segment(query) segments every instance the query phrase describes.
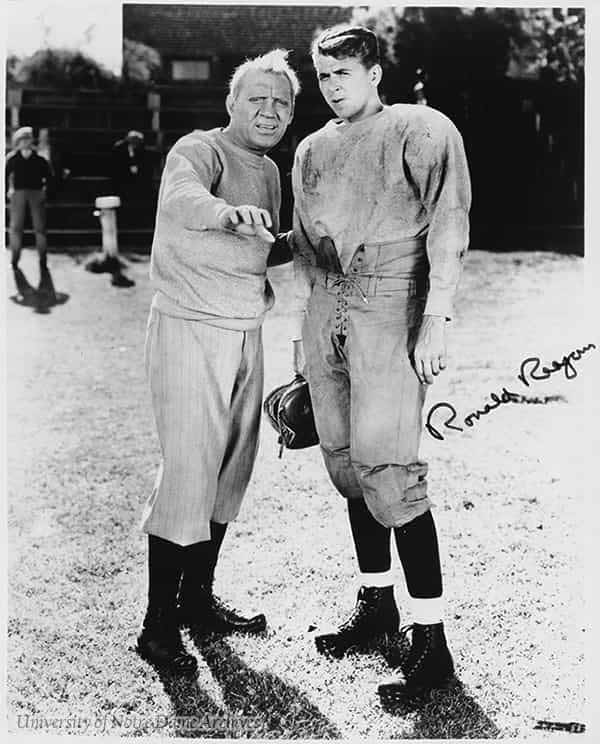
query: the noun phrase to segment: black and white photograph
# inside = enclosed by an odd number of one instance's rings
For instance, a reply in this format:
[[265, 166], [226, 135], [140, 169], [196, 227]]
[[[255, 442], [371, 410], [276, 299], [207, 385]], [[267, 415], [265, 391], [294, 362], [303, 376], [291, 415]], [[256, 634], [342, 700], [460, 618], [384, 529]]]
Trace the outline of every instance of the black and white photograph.
[[5, 729], [20, 741], [49, 737], [352, 740], [433, 739], [595, 740], [594, 610], [598, 608], [593, 559], [598, 489], [591, 472], [599, 437], [592, 423], [600, 339], [591, 304], [593, 243], [591, 35], [599, 19], [591, 3], [559, 8], [538, 3], [370, 5], [308, 3], [132, 2], [125, 0], [6, 0], [5, 82], [3, 404], [6, 562]]

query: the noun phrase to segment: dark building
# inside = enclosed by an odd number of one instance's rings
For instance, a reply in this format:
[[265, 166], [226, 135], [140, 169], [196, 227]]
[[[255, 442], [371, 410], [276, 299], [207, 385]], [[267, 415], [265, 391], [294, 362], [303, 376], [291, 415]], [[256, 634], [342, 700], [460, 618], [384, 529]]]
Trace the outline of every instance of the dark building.
[[[352, 7], [291, 5], [221, 5], [123, 4], [123, 39], [148, 45], [160, 54], [161, 66], [151, 85], [125, 83], [114, 90], [7, 86], [6, 114], [7, 133], [23, 125], [49, 129], [53, 148], [71, 172], [48, 205], [48, 238], [51, 246], [100, 244], [99, 224], [89, 208], [96, 196], [111, 193], [111, 147], [131, 129], [140, 130], [156, 164], [151, 181], [155, 195], [164, 157], [176, 139], [193, 130], [226, 125], [225, 95], [232, 70], [243, 60], [278, 47], [290, 50], [290, 61], [301, 79], [303, 90], [296, 103], [294, 120], [283, 140], [271, 154], [281, 170], [283, 195], [282, 228], [289, 227], [291, 212], [290, 170], [296, 145], [304, 136], [322, 126], [331, 115], [318, 90], [310, 56], [310, 45], [318, 29], [351, 20]], [[480, 64], [472, 75], [453, 76], [447, 43], [423, 44], [412, 38], [413, 57], [386, 67], [383, 90], [388, 103], [411, 100], [417, 68], [429, 54], [443, 61], [434, 70], [426, 68], [425, 89], [428, 104], [446, 113], [457, 124], [465, 140], [473, 184], [471, 247], [492, 250], [557, 250], [583, 253], [584, 159], [584, 85], [559, 83], [504, 74], [490, 76]], [[154, 197], [145, 205], [119, 211], [119, 236], [122, 243], [148, 248], [153, 231]], [[30, 245], [34, 237], [28, 229], [26, 240]]]
[[162, 61], [162, 75], [165, 82], [193, 82], [198, 85], [221, 86], [226, 82], [235, 66], [246, 58], [264, 53], [274, 48], [290, 49], [292, 63], [304, 80], [312, 76], [309, 48], [316, 30], [349, 20], [353, 8], [332, 6], [254, 5], [182, 5], [170, 4], [127, 4], [123, 6], [123, 36], [128, 39], [142, 42], [160, 53]]
[[[453, 118], [465, 140], [473, 179], [472, 246], [493, 249], [556, 249], [583, 252], [583, 97], [580, 90], [558, 85], [546, 90], [541, 81], [492, 74], [483, 64], [464, 78], [452, 78], [452, 58], [461, 53], [447, 48], [447, 39], [436, 49], [440, 58], [448, 54], [447, 65], [438, 65], [435, 75], [431, 73], [426, 88], [428, 103]], [[164, 5], [127, 4], [123, 6], [123, 36], [129, 40], [142, 42], [160, 53], [162, 65], [159, 84], [161, 145], [165, 151], [185, 131], [222, 125], [227, 120], [224, 103], [227, 82], [234, 67], [246, 58], [280, 47], [290, 50], [290, 62], [298, 72], [304, 89], [297, 102], [294, 120], [282, 143], [271, 153], [281, 169], [284, 200], [283, 225], [289, 218], [290, 197], [289, 178], [293, 153], [299, 140], [322, 125], [331, 115], [319, 94], [309, 52], [315, 33], [321, 28], [351, 20], [352, 7], [289, 5]], [[416, 57], [402, 67], [388, 68], [382, 89], [388, 103], [413, 100], [412, 90], [418, 79]], [[487, 36], [483, 27], [478, 44], [499, 44], [498, 29]], [[408, 77], [410, 85], [399, 85], [399, 72]], [[425, 59], [432, 49], [423, 49]]]
[[275, 48], [284, 48], [290, 52], [289, 59], [300, 78], [303, 90], [296, 104], [294, 121], [280, 144], [270, 154], [280, 168], [282, 179], [282, 226], [289, 226], [291, 219], [291, 166], [296, 145], [303, 137], [323, 124], [331, 115], [318, 91], [310, 54], [312, 40], [319, 29], [348, 21], [352, 14], [352, 7], [322, 6], [124, 4], [123, 9], [123, 38], [150, 46], [160, 54], [162, 65], [156, 90], [160, 97], [161, 147], [166, 151], [178, 137], [195, 128], [206, 129], [226, 124], [225, 98], [229, 79], [235, 67], [247, 58], [265, 53]]

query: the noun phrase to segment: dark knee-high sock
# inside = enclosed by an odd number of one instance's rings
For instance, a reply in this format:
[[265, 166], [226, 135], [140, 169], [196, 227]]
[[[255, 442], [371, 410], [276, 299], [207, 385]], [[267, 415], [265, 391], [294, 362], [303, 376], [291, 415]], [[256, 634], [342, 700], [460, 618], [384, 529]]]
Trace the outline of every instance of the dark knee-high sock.
[[402, 564], [408, 590], [412, 600], [414, 619], [418, 624], [433, 624], [443, 621], [443, 590], [441, 568], [436, 528], [431, 512], [428, 511], [401, 527], [393, 528], [398, 552]]
[[212, 584], [214, 578], [214, 574], [220, 550], [224, 539], [228, 524], [211, 521], [210, 523], [211, 535], [211, 551], [208, 564], [208, 581]]
[[402, 526], [394, 528], [394, 533], [398, 552], [405, 576], [408, 590], [411, 596], [417, 598], [434, 598], [442, 595], [442, 583], [441, 568], [436, 527], [430, 510]]
[[148, 535], [148, 604], [147, 617], [167, 617], [175, 609], [183, 568], [183, 548], [179, 545], [154, 535]]
[[214, 579], [214, 574], [220, 550], [228, 525], [210, 521], [211, 540], [203, 541], [184, 547], [184, 573], [182, 587], [182, 593], [192, 595], [202, 587], [207, 588], [211, 587]]
[[348, 513], [357, 559], [361, 573], [383, 573], [389, 571], [391, 566], [391, 554], [390, 545], [391, 529], [383, 526], [372, 515], [363, 499], [347, 499]]

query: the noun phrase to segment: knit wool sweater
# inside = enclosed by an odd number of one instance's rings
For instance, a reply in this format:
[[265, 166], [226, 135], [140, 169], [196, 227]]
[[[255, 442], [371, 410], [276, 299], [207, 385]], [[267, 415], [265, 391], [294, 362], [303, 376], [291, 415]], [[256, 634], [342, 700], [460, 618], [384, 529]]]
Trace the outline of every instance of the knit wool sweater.
[[259, 327], [275, 299], [266, 276], [267, 259], [271, 245], [259, 238], [245, 236], [220, 227], [219, 216], [227, 206], [253, 205], [268, 210], [273, 222], [272, 232], [277, 232], [281, 197], [278, 167], [266, 156], [252, 153], [232, 143], [220, 128], [207, 131], [194, 131], [178, 140], [168, 154], [160, 186], [149, 276], [156, 292], [152, 304], [163, 312], [175, 317], [205, 321], [218, 326], [240, 330]]

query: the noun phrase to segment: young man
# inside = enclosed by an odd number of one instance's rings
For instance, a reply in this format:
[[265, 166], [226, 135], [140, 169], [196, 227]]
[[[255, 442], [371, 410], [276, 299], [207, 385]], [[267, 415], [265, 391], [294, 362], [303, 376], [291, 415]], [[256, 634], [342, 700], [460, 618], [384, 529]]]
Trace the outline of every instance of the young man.
[[183, 647], [178, 624], [190, 626], [195, 632], [261, 632], [267, 623], [263, 614], [247, 619], [224, 606], [213, 594], [214, 570], [227, 525], [238, 514], [256, 456], [263, 386], [262, 322], [274, 299], [266, 274], [267, 263], [275, 263], [272, 250], [280, 205], [280, 182], [276, 165], [264, 154], [280, 141], [291, 121], [299, 83], [280, 49], [242, 64], [233, 75], [226, 105], [230, 120], [226, 128], [192, 132], [179, 140], [169, 152], [161, 183], [151, 261], [151, 277], [155, 290], [147, 329], [146, 362], [162, 456], [161, 466], [143, 518], [143, 530], [149, 534], [149, 604], [137, 648], [144, 657], [157, 664], [183, 671], [195, 671], [197, 662]]
[[24, 225], [26, 210], [29, 205], [33, 226], [41, 273], [45, 272], [47, 265], [46, 215], [46, 193], [51, 174], [51, 169], [46, 159], [37, 154], [33, 148], [33, 131], [31, 127], [25, 126], [18, 129], [13, 136], [13, 152], [8, 156], [5, 170], [10, 209], [10, 223], [9, 228], [12, 268], [17, 271], [22, 249]]
[[453, 663], [444, 637], [441, 571], [436, 531], [427, 494], [427, 464], [418, 458], [422, 411], [426, 388], [446, 366], [445, 325], [452, 315], [452, 301], [468, 240], [469, 176], [461, 138], [453, 124], [442, 113], [421, 105], [383, 105], [377, 91], [382, 74], [376, 36], [364, 27], [326, 29], [313, 45], [313, 59], [321, 91], [336, 117], [298, 146], [293, 172], [295, 206], [293, 240], [296, 267], [304, 283], [306, 307], [300, 340], [294, 340], [295, 371], [306, 369], [325, 464], [336, 489], [345, 497], [362, 583], [353, 615], [334, 632], [316, 637], [317, 650], [337, 657], [397, 630], [399, 619], [392, 586], [390, 541], [393, 534], [413, 604], [412, 647], [403, 668], [404, 678], [379, 687], [379, 694], [387, 701], [441, 684], [453, 674]]

